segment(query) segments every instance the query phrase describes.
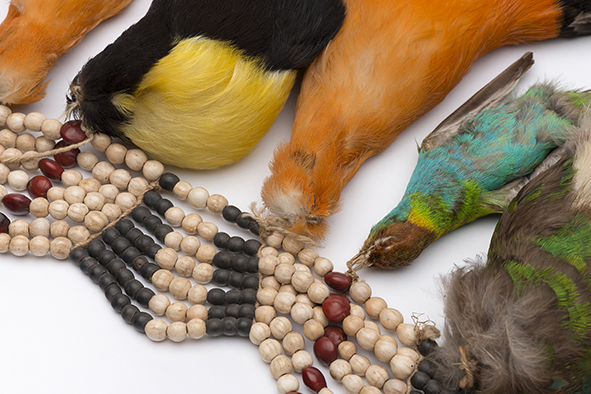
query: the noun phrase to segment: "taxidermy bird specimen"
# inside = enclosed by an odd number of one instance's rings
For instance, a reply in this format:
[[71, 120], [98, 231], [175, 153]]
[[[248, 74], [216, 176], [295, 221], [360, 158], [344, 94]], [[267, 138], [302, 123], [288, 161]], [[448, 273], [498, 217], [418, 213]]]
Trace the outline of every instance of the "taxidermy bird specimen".
[[233, 163], [249, 153], [271, 126], [284, 104], [295, 81], [297, 69], [308, 66], [336, 33], [343, 21], [345, 9], [341, 0], [154, 0], [145, 16], [84, 66], [72, 82], [68, 107], [88, 130], [101, 132], [131, 141], [154, 158], [169, 164], [192, 169], [209, 169]]
[[586, 92], [562, 92], [551, 84], [536, 84], [520, 97], [503, 100], [511, 91], [522, 75], [534, 63], [529, 52], [512, 65], [470, 99], [424, 139], [420, 148], [418, 161], [401, 201], [392, 211], [373, 227], [360, 252], [349, 263], [354, 266], [372, 265], [383, 268], [395, 268], [409, 264], [431, 243], [444, 234], [479, 217], [493, 213], [502, 213], [521, 187], [556, 160], [561, 153], [552, 151], [564, 142], [572, 127], [578, 125], [586, 104], [591, 102], [591, 94]]
[[502, 216], [494, 232], [485, 265], [475, 264], [457, 269], [444, 280], [446, 328], [444, 345], [436, 349], [427, 359], [435, 363], [435, 377], [452, 390], [460, 385], [490, 394], [547, 393], [588, 393], [591, 388], [591, 271], [588, 265], [591, 261], [591, 120], [587, 116], [579, 133], [575, 133], [566, 144], [566, 155], [523, 188]]
[[338, 210], [341, 191], [366, 159], [384, 150], [400, 132], [440, 102], [461, 79], [476, 60], [485, 53], [501, 46], [556, 37], [576, 36], [591, 33], [591, 1], [527, 0], [477, 1], [453, 0], [435, 3], [431, 1], [346, 0], [347, 13], [343, 27], [323, 53], [307, 70], [303, 79], [290, 141], [279, 146], [270, 165], [271, 175], [264, 183], [262, 195], [265, 205], [275, 215], [283, 219], [285, 228], [322, 240], [328, 227], [327, 218]]
[[84, 36], [101, 22], [119, 13], [132, 0], [11, 0], [7, 16], [0, 26], [0, 102], [4, 104], [27, 104], [43, 99], [48, 82], [44, 82], [50, 70], [59, 57], [81, 41]]

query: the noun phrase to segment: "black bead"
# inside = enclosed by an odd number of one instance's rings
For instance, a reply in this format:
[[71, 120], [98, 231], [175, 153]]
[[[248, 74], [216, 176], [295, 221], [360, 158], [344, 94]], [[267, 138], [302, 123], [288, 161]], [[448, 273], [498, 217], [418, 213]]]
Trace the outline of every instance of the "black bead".
[[149, 288], [145, 287], [142, 287], [136, 294], [136, 300], [141, 306], [146, 307], [147, 307], [151, 298], [155, 296], [155, 295], [154, 291]]
[[242, 213], [240, 209], [236, 207], [231, 205], [227, 205], [227, 206], [223, 208], [222, 213], [223, 218], [227, 221], [233, 223], [235, 223], [238, 216]]
[[147, 206], [151, 208], [154, 208], [156, 203], [163, 198], [162, 197], [157, 191], [151, 190], [144, 194], [143, 201], [143, 203]]
[[88, 275], [90, 278], [94, 283], [98, 283], [99, 279], [102, 275], [107, 273], [107, 269], [103, 266], [99, 264], [97, 264], [92, 266], [89, 270]]
[[143, 256], [139, 256], [135, 258], [134, 258], [131, 265], [133, 269], [137, 272], [141, 272], [141, 268], [145, 265], [149, 263], [149, 261]]
[[114, 240], [113, 241], [111, 245], [112, 248], [115, 253], [120, 256], [122, 252], [130, 246], [131, 246], [131, 242], [124, 237], [120, 236]]
[[236, 304], [230, 304], [225, 307], [225, 316], [227, 316], [237, 318], [239, 317], [240, 305]]
[[113, 251], [109, 250], [103, 250], [105, 251], [101, 252], [97, 258], [97, 260], [101, 265], [105, 266], [112, 260], [117, 258], [117, 256]]
[[257, 300], [257, 291], [252, 289], [246, 289], [242, 290], [242, 303], [245, 304], [252, 304], [252, 305], [256, 304]]
[[143, 233], [140, 229], [136, 228], [133, 228], [128, 231], [125, 236], [132, 244], [136, 241], [137, 238], [143, 235]]
[[101, 252], [106, 249], [106, 246], [103, 241], [99, 238], [96, 238], [90, 242], [87, 246], [87, 251], [90, 256], [96, 258], [100, 253]]
[[154, 243], [146, 249], [145, 253], [149, 258], [154, 259], [159, 250], [163, 248], [159, 245], [155, 243]]
[[249, 239], [251, 240], [248, 240], [244, 243], [243, 248], [244, 253], [250, 256], [256, 256], [259, 250], [262, 245], [258, 240], [254, 239]]
[[169, 226], [165, 224], [159, 224], [154, 231], [155, 236], [159, 241], [164, 242], [164, 240], [167, 234], [173, 231], [172, 227]]
[[227, 243], [230, 238], [230, 237], [227, 233], [223, 232], [218, 232], [214, 237], [213, 242], [216, 247], [225, 249], [227, 247]]
[[254, 220], [252, 220], [249, 227], [249, 230], [253, 235], [258, 236], [260, 235], [260, 227], [256, 221]]
[[249, 275], [245, 276], [241, 283], [241, 288], [244, 289], [252, 289], [257, 290], [259, 287], [259, 279], [258, 275]]
[[421, 361], [418, 367], [418, 370], [425, 373], [431, 377], [431, 379], [434, 375], [436, 371], [436, 365], [432, 362], [430, 360], [424, 359], [425, 360]]
[[221, 305], [215, 305], [211, 307], [210, 307], [208, 311], [208, 319], [221, 319], [226, 316], [225, 315], [225, 307]]
[[131, 304], [127, 304], [129, 305], [124, 306], [122, 310], [121, 311], [121, 315], [124, 321], [128, 324], [132, 324], [132, 321], [135, 314], [139, 312], [139, 309], [135, 306]]
[[115, 295], [120, 294], [122, 293], [121, 289], [115, 282], [104, 289], [105, 297], [110, 301]]
[[131, 301], [129, 297], [123, 294], [117, 294], [113, 296], [113, 297], [110, 301], [113, 308], [116, 312], [120, 313], [124, 306], [129, 304], [132, 302]]
[[218, 286], [227, 286], [231, 273], [231, 271], [223, 269], [218, 269], [213, 272], [213, 275], [211, 281], [214, 284]]
[[236, 224], [241, 228], [245, 229], [249, 229], [250, 223], [253, 219], [250, 215], [246, 213], [243, 213], [238, 216], [236, 220]]
[[225, 336], [235, 336], [237, 333], [237, 319], [234, 317], [232, 317], [227, 316], [222, 319], [222, 331]]
[[437, 347], [438, 346], [436, 342], [432, 340], [424, 340], [419, 343], [418, 348], [419, 352], [424, 356], [427, 356], [433, 352]]
[[209, 336], [214, 337], [220, 336], [223, 332], [222, 327], [222, 323], [221, 319], [209, 319], [205, 322], [206, 324], [206, 332]]
[[212, 305], [224, 305], [226, 302], [226, 294], [224, 290], [216, 288], [209, 290], [207, 296], [207, 302], [211, 304]]
[[162, 224], [162, 220], [157, 216], [155, 215], [151, 215], [147, 217], [146, 217], [143, 224], [146, 229], [152, 233], [154, 232], [156, 227], [161, 224]]
[[411, 378], [411, 383], [413, 387], [419, 389], [419, 390], [423, 390], [423, 389], [427, 383], [432, 378], [427, 374], [423, 372], [419, 371], [418, 370]]
[[439, 394], [442, 389], [443, 389], [442, 385], [438, 380], [432, 379], [428, 381], [422, 391], [426, 394]]
[[98, 264], [97, 260], [92, 257], [89, 256], [84, 258], [80, 261], [80, 263], [79, 267], [84, 274], [87, 275], [92, 266]]
[[248, 257], [246, 255], [242, 254], [237, 254], [233, 256], [231, 263], [231, 269], [237, 272], [243, 273], [246, 272], [247, 268]]
[[104, 242], [110, 245], [114, 239], [120, 236], [122, 234], [114, 227], [110, 227], [103, 231], [103, 232], [101, 236]]
[[226, 269], [227, 269], [231, 268], [233, 257], [233, 255], [229, 252], [225, 251], [221, 251], [217, 253], [213, 257], [212, 261], [212, 265], [213, 265], [219, 268]]
[[147, 313], [143, 312], [139, 312], [134, 315], [132, 320], [132, 324], [135, 329], [140, 332], [145, 332], [145, 327], [149, 321], [153, 319], [153, 317]]
[[126, 267], [125, 263], [122, 261], [118, 259], [114, 259], [109, 262], [106, 267], [112, 275], [116, 275], [118, 271]]
[[143, 224], [145, 218], [153, 214], [152, 213], [148, 208], [142, 206], [138, 206], [133, 209], [131, 213], [131, 218], [132, 216], [133, 220], [140, 224]]
[[252, 320], [255, 316], [255, 310], [256, 308], [254, 304], [241, 304], [240, 307], [238, 315], [239, 318], [248, 318]]
[[251, 329], [252, 323], [253, 322], [252, 318], [239, 318], [237, 321], [236, 329], [237, 333], [240, 337], [248, 337]]
[[257, 257], [250, 257], [247, 262], [246, 271], [246, 272], [251, 273], [258, 273], [258, 266], [259, 258]]
[[88, 252], [85, 248], [77, 247], [79, 248], [72, 249], [69, 255], [70, 259], [77, 265], [79, 265], [82, 259], [89, 256]]
[[226, 294], [226, 303], [229, 304], [241, 304], [242, 302], [242, 292], [239, 290], [234, 289], [229, 291]]
[[240, 273], [236, 272], [231, 272], [228, 281], [228, 286], [234, 289], [241, 289], [242, 282], [244, 278], [244, 275]]
[[151, 245], [155, 243], [153, 239], [150, 236], [146, 235], [142, 235], [136, 239], [133, 244], [142, 254], [145, 254], [147, 250]]
[[173, 190], [175, 186], [180, 180], [178, 176], [172, 173], [166, 173], [162, 174], [159, 180], [159, 186], [163, 189], [167, 191], [173, 191]]
[[131, 246], [127, 248], [122, 252], [121, 257], [128, 265], [131, 265], [134, 259], [142, 255], [135, 247]]
[[135, 299], [137, 294], [140, 289], [144, 288], [143, 284], [137, 280], [133, 279], [128, 281], [123, 285], [126, 294], [133, 299]]
[[106, 273], [100, 277], [98, 281], [98, 284], [101, 289], [104, 290], [110, 285], [115, 283], [116, 285], [116, 279], [113, 275], [109, 273]]
[[164, 215], [166, 211], [174, 206], [172, 202], [168, 199], [162, 198], [162, 199], [158, 201], [155, 205], [155, 209], [160, 215], [164, 216]]
[[240, 252], [244, 249], [243, 248], [245, 242], [243, 238], [237, 236], [233, 236], [228, 240], [226, 248], [231, 252], [236, 253]]
[[124, 218], [119, 220], [115, 223], [115, 227], [120, 233], [123, 236], [131, 229], [135, 227], [135, 226], [131, 220]]
[[126, 268], [123, 268], [116, 273], [115, 276], [120, 286], [124, 286], [126, 282], [135, 278], [133, 272]]
[[152, 263], [148, 263], [143, 266], [140, 272], [140, 273], [145, 279], [150, 280], [155, 272], [159, 270], [161, 268], [157, 265]]

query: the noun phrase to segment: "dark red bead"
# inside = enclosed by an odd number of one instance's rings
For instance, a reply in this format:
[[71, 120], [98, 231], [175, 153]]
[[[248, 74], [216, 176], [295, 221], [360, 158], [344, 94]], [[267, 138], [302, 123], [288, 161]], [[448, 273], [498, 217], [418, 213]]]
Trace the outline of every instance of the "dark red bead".
[[319, 392], [322, 388], [327, 387], [326, 381], [322, 373], [318, 369], [314, 367], [309, 366], [302, 369], [302, 377], [305, 385], [315, 392]]
[[347, 298], [341, 295], [336, 294], [332, 294], [323, 301], [322, 307], [323, 311], [326, 316], [330, 321], [339, 323], [346, 317], [350, 314], [350, 304]]
[[10, 220], [7, 216], [0, 212], [0, 233], [8, 233], [8, 227], [11, 221]]
[[60, 132], [61, 136], [64, 140], [70, 144], [75, 144], [83, 141], [86, 139], [86, 135], [84, 133], [81, 129], [79, 121], [68, 121], [61, 126]]
[[64, 170], [64, 169], [61, 165], [50, 159], [44, 158], [39, 161], [39, 167], [43, 174], [47, 177], [53, 180], [61, 180], [61, 176]]
[[328, 337], [337, 347], [341, 343], [348, 340], [348, 338], [341, 327], [333, 325], [330, 325], [326, 327], [324, 332], [324, 336]]
[[[77, 161], [77, 157], [80, 152], [80, 149], [76, 148], [68, 151], [56, 154], [53, 156], [55, 161], [63, 167], [66, 168], [70, 168], [76, 165]], [[72, 145], [63, 140], [56, 144], [55, 148], [57, 149]]]
[[8, 211], [16, 215], [25, 215], [29, 213], [29, 208], [31, 201], [27, 196], [20, 194], [15, 193], [11, 193], [4, 196], [2, 202]]
[[316, 356], [323, 364], [328, 365], [334, 361], [338, 358], [338, 350], [336, 345], [327, 337], [323, 336], [318, 339], [314, 344], [313, 349]]
[[46, 177], [42, 175], [39, 175], [34, 177], [28, 182], [27, 186], [27, 190], [29, 194], [32, 198], [37, 198], [39, 197], [46, 198], [48, 190], [53, 186], [50, 180]]
[[348, 275], [342, 273], [336, 272], [331, 272], [326, 274], [324, 278], [326, 284], [333, 289], [344, 293], [348, 292], [352, 282], [352, 278]]

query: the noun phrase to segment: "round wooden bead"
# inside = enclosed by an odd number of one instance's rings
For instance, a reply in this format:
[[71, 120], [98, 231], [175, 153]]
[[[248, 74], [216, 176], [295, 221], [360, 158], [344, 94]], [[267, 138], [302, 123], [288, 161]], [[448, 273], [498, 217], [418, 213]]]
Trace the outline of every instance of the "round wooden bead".
[[304, 349], [305, 343], [303, 336], [297, 332], [293, 331], [286, 334], [282, 342], [283, 348], [286, 354], [290, 356], [296, 352]]
[[185, 215], [184, 211], [180, 208], [176, 207], [173, 207], [168, 209], [165, 213], [165, 218], [169, 225], [173, 227], [181, 227], [182, 222], [185, 217]]
[[92, 139], [91, 144], [97, 151], [101, 152], [105, 152], [106, 149], [111, 145], [112, 141], [112, 139], [109, 135], [101, 133], [95, 133], [94, 136], [93, 141]]
[[55, 119], [48, 119], [42, 122], [41, 131], [45, 137], [51, 140], [56, 140], [61, 139], [61, 135], [60, 131], [62, 126], [62, 124], [59, 120]]
[[280, 343], [274, 339], [270, 338], [261, 342], [259, 348], [259, 353], [264, 362], [270, 363], [274, 358], [282, 353], [282, 348]]
[[228, 205], [228, 200], [223, 196], [218, 194], [214, 194], [209, 196], [206, 203], [208, 209], [212, 212], [217, 213], [221, 213], [226, 206]]
[[117, 169], [110, 174], [109, 179], [110, 183], [122, 191], [127, 189], [128, 185], [132, 178], [132, 176], [127, 170], [121, 169]]
[[46, 255], [49, 251], [50, 247], [50, 242], [48, 238], [44, 236], [35, 236], [30, 240], [29, 245], [30, 250], [33, 255], [38, 257], [42, 257]]
[[84, 226], [74, 226], [69, 229], [67, 237], [74, 244], [78, 244], [78, 243], [86, 241], [91, 235], [88, 229]]
[[255, 320], [258, 322], [264, 323], [268, 325], [277, 315], [277, 311], [271, 306], [259, 306], [255, 311]]
[[9, 251], [10, 250], [10, 246], [11, 238], [7, 233], [0, 233], [0, 253], [5, 253]]
[[106, 184], [108, 185], [102, 185], [99, 189], [99, 193], [103, 195], [105, 198], [105, 202], [108, 203], [114, 203], [116, 198], [119, 194], [119, 190], [114, 186], [110, 184]]
[[397, 336], [401, 343], [407, 346], [415, 346], [418, 342], [418, 333], [414, 324], [401, 323], [397, 326], [396, 331]]
[[304, 271], [297, 271], [293, 273], [291, 278], [291, 282], [293, 286], [298, 292], [305, 293], [307, 292], [314, 281], [314, 277], [310, 272]]
[[319, 256], [318, 252], [316, 250], [309, 248], [304, 248], [297, 254], [298, 258], [299, 261], [303, 264], [309, 267], [313, 267], [315, 261]]
[[360, 306], [356, 304], [350, 303], [350, 315], [360, 317], [361, 319], [365, 319], [366, 317], [365, 310]]
[[402, 380], [406, 380], [413, 372], [415, 368], [416, 364], [412, 359], [404, 355], [400, 354], [396, 354], [390, 361], [390, 366], [391, 370], [395, 377]]
[[292, 355], [292, 364], [294, 369], [297, 373], [301, 373], [303, 370], [305, 368], [313, 365], [313, 360], [312, 355], [308, 352], [304, 350], [299, 350]]
[[167, 308], [165, 313], [167, 318], [173, 322], [178, 321], [185, 321], [188, 307], [184, 303], [180, 302], [174, 302]]
[[330, 364], [329, 371], [332, 378], [337, 381], [342, 381], [343, 377], [347, 375], [352, 373], [352, 368], [348, 361], [342, 359], [338, 359]]
[[249, 338], [252, 343], [256, 345], [260, 345], [263, 341], [270, 337], [271, 334], [269, 326], [266, 323], [257, 322], [252, 325], [249, 335]]
[[257, 301], [262, 305], [273, 305], [276, 297], [278, 293], [278, 291], [272, 288], [262, 288], [264, 289], [260, 289], [257, 293]]
[[387, 381], [386, 381], [383, 387], [384, 394], [406, 394], [407, 392], [407, 385], [404, 381], [397, 379], [391, 379]]
[[281, 285], [273, 276], [267, 276], [262, 279], [261, 284], [261, 288], [269, 288], [274, 290], [277, 291], [280, 289]]
[[324, 335], [324, 328], [321, 323], [314, 319], [310, 319], [304, 323], [303, 328], [304, 335], [307, 339], [311, 341], [315, 341]]
[[188, 255], [195, 255], [201, 244], [198, 238], [193, 236], [186, 236], [188, 237], [184, 237], [180, 244], [180, 248], [182, 252]]
[[281, 253], [279, 253], [277, 257], [278, 257], [280, 264], [285, 263], [283, 264], [288, 264], [293, 265], [295, 262], [295, 258], [292, 254], [285, 252]]
[[198, 228], [199, 224], [203, 221], [200, 215], [194, 213], [190, 213], [183, 218], [182, 221], [181, 225], [184, 231], [188, 234], [197, 234], [198, 232]]
[[171, 270], [175, 265], [178, 258], [178, 254], [174, 249], [170, 248], [161, 248], [156, 254], [154, 260], [160, 267], [166, 270]]
[[218, 228], [214, 223], [208, 222], [201, 222], [198, 226], [198, 234], [203, 238], [206, 240], [211, 241], [218, 232]]
[[63, 198], [68, 204], [83, 203], [86, 195], [86, 191], [82, 188], [78, 186], [71, 186], [67, 188], [66, 188], [63, 193]]
[[322, 283], [314, 282], [309, 287], [307, 293], [308, 297], [316, 304], [322, 304], [330, 295], [330, 291], [328, 287]]
[[399, 324], [403, 323], [404, 319], [402, 315], [398, 310], [391, 308], [385, 308], [379, 312], [379, 320], [382, 325], [385, 329], [395, 331]]
[[359, 330], [355, 336], [358, 344], [365, 350], [373, 350], [375, 346], [375, 343], [379, 340], [380, 334], [373, 329], [368, 328], [364, 327]]
[[191, 282], [187, 279], [183, 277], [175, 277], [171, 282], [169, 286], [169, 290], [171, 294], [175, 299], [180, 300], [186, 300], [188, 292], [191, 287]]
[[72, 186], [77, 186], [83, 178], [83, 175], [79, 172], [75, 170], [70, 169], [64, 171], [61, 176], [61, 181], [63, 185], [67, 187]]
[[27, 185], [30, 179], [29, 175], [25, 171], [19, 170], [14, 170], [9, 173], [7, 177], [7, 181], [9, 185], [13, 190], [18, 191], [23, 191], [27, 189]]
[[190, 204], [190, 205], [196, 209], [203, 209], [207, 206], [207, 202], [209, 197], [209, 194], [205, 188], [198, 187], [191, 190], [187, 196], [187, 200]]
[[46, 152], [51, 150], [54, 149], [55, 145], [55, 141], [49, 139], [44, 136], [41, 136], [35, 139], [35, 150], [38, 152]]
[[65, 219], [67, 217], [69, 205], [67, 202], [58, 200], [59, 201], [54, 201], [49, 204], [48, 211], [49, 213], [54, 219], [59, 220]]
[[386, 340], [380, 339], [375, 343], [374, 352], [379, 361], [389, 363], [392, 358], [397, 352], [398, 347], [396, 343]]
[[104, 152], [108, 160], [113, 164], [123, 164], [125, 160], [125, 156], [127, 152], [127, 148], [120, 144], [116, 143], [111, 143]]
[[92, 152], [85, 151], [87, 152], [82, 152], [78, 154], [76, 158], [77, 162], [78, 165], [83, 169], [90, 172], [99, 161], [98, 157]]
[[101, 161], [96, 163], [91, 172], [93, 177], [102, 183], [107, 183], [109, 179], [110, 175], [116, 168], [110, 163], [105, 161]]
[[140, 149], [129, 149], [125, 154], [124, 160], [127, 167], [134, 171], [141, 171], [144, 165], [148, 159], [147, 155]]
[[166, 295], [162, 294], [157, 294], [150, 299], [148, 305], [151, 311], [157, 316], [162, 316], [165, 314], [166, 310], [171, 303], [169, 299]]
[[195, 284], [197, 285], [192, 286], [187, 295], [187, 298], [191, 303], [196, 304], [202, 304], [206, 301], [207, 293], [207, 288], [204, 286], [200, 284]]
[[379, 317], [379, 313], [384, 309], [388, 307], [386, 301], [379, 297], [370, 297], [365, 303], [365, 309], [367, 314], [372, 318], [376, 319]]
[[[5, 184], [7, 180], [8, 174], [10, 173], [11, 169], [6, 165], [2, 163], [0, 163], [0, 184]], [[0, 157], [2, 157], [2, 149], [0, 149]]]
[[62, 200], [64, 199], [65, 189], [60, 187], [52, 186], [47, 192], [47, 199], [51, 202]]
[[277, 379], [277, 389], [280, 394], [285, 394], [295, 392], [299, 389], [299, 382], [296, 377], [290, 374], [286, 374]]
[[182, 256], [176, 260], [175, 266], [175, 270], [176, 270], [178, 274], [184, 277], [191, 277], [193, 270], [196, 265], [195, 260], [190, 256]]
[[276, 379], [286, 374], [291, 373], [292, 369], [292, 364], [290, 358], [283, 355], [279, 355], [272, 360], [270, 364], [270, 369], [272, 376]]
[[205, 263], [201, 263], [196, 265], [193, 271], [192, 275], [196, 282], [200, 284], [208, 284], [211, 280], [213, 276], [213, 267], [209, 264]]
[[307, 321], [313, 317], [313, 308], [306, 304], [302, 303], [295, 302], [291, 309], [290, 314], [293, 320], [297, 323], [303, 325]]
[[293, 264], [285, 263], [281, 263], [276, 266], [274, 271], [274, 275], [277, 280], [278, 281], [283, 284], [289, 284], [291, 281], [291, 277], [295, 271]]
[[364, 323], [365, 323], [363, 319], [357, 316], [350, 315], [343, 320], [342, 325], [344, 331], [347, 336], [355, 336], [359, 330], [365, 326]]
[[324, 327], [328, 326], [330, 322], [329, 321], [327, 317], [325, 315], [321, 306], [317, 306], [313, 308], [313, 312], [314, 312], [313, 318], [323, 325], [323, 327]]
[[0, 184], [0, 203], [2, 202], [2, 198], [8, 194], [8, 192], [4, 186]]
[[149, 160], [144, 163], [142, 168], [142, 172], [145, 178], [150, 181], [154, 181], [158, 179], [164, 172], [164, 168], [163, 164], [155, 160]]
[[11, 237], [16, 237], [14, 236], [20, 235], [24, 236], [28, 238], [29, 236], [29, 223], [26, 221], [22, 219], [16, 219], [18, 220], [14, 220], [9, 224], [8, 228], [8, 232]]
[[369, 367], [371, 363], [368, 358], [362, 355], [356, 354], [349, 359], [349, 362], [352, 368], [353, 373], [360, 376], [364, 376], [366, 371]]
[[39, 167], [39, 163], [40, 159], [36, 158], [31, 158], [33, 159], [22, 160], [21, 162], [21, 166], [26, 170], [31, 172], [35, 171], [40, 168]]
[[294, 266], [296, 270], [296, 272], [300, 271], [302, 272], [306, 272], [311, 274], [312, 272], [309, 267], [306, 266], [300, 263], [295, 263]]
[[[22, 155], [22, 153], [19, 149], [13, 148], [7, 148], [0, 156], [2, 158], [15, 158], [20, 159]], [[18, 162], [6, 163], [4, 164], [12, 171], [16, 170], [20, 167], [20, 163], [17, 161]]]
[[116, 204], [120, 206], [122, 210], [126, 210], [132, 207], [136, 204], [137, 200], [137, 199], [133, 194], [126, 192], [122, 192], [124, 193], [119, 193], [115, 199], [115, 204]]
[[273, 305], [277, 311], [282, 314], [289, 314], [292, 307], [296, 300], [296, 296], [290, 292], [285, 291], [283, 292], [280, 291], [275, 298]]
[[367, 320], [365, 320], [364, 323], [364, 327], [375, 331], [379, 334], [377, 335], [381, 334], [381, 331], [379, 327], [375, 322]]
[[129, 182], [127, 187], [127, 191], [137, 197], [141, 196], [148, 188], [149, 184], [148, 183], [144, 178], [140, 177], [133, 177]]
[[373, 386], [378, 388], [382, 388], [385, 382], [389, 379], [389, 375], [388, 371], [384, 367], [380, 365], [373, 364], [368, 367], [365, 373], [365, 377], [368, 383]]
[[145, 326], [144, 330], [149, 339], [153, 341], [158, 342], [165, 340], [167, 337], [167, 330], [168, 326], [167, 323], [160, 319], [151, 319]]
[[359, 394], [381, 394], [381, 392], [379, 388], [369, 385], [365, 385], [361, 390]]
[[15, 143], [16, 148], [22, 151], [23, 152], [34, 151], [35, 149], [35, 137], [30, 134], [26, 133], [24, 134], [18, 135], [16, 140]]
[[90, 211], [84, 219], [84, 223], [87, 228], [92, 232], [97, 233], [101, 231], [109, 224], [109, 220], [105, 214], [101, 212], [95, 211]]
[[157, 290], [162, 291], [168, 291], [171, 281], [174, 279], [174, 275], [169, 271], [165, 269], [160, 269], [153, 274], [152, 279], [152, 283]]
[[317, 305], [311, 301], [307, 295], [308, 294], [299, 294], [297, 295], [296, 296], [296, 303], [299, 302], [304, 304], [310, 306], [310, 308], [313, 308]]
[[56, 259], [60, 260], [64, 260], [68, 258], [72, 247], [72, 242], [68, 238], [62, 237], [58, 237], [52, 240], [50, 246], [50, 252], [52, 256]]
[[296, 297], [298, 293], [297, 292], [291, 285], [287, 284], [282, 284], [279, 290], [279, 292], [288, 292], [295, 296]]
[[276, 248], [269, 246], [268, 246], [261, 248], [261, 249], [258, 256], [263, 257], [267, 255], [272, 255], [276, 257], [278, 257], [279, 253]]
[[208, 312], [207, 308], [203, 305], [192, 305], [187, 311], [187, 320], [198, 319], [205, 321], [208, 317]]
[[70, 227], [68, 223], [67, 222], [62, 220], [58, 220], [58, 221], [53, 222], [50, 227], [50, 233], [51, 237], [55, 238], [60, 237], [66, 237]]
[[199, 262], [209, 264], [212, 262], [213, 258], [217, 252], [217, 251], [214, 246], [207, 244], [205, 244], [200, 246], [196, 254], [196, 257]]
[[272, 255], [268, 255], [259, 259], [259, 271], [264, 275], [273, 275], [275, 268], [279, 265], [279, 261], [278, 257]]
[[69, 206], [68, 211], [68, 217], [73, 221], [77, 223], [82, 223], [89, 212], [88, 208], [85, 204], [81, 203], [74, 203]]
[[405, 347], [400, 347], [397, 352], [397, 354], [406, 356], [408, 357], [416, 363], [418, 362], [420, 358], [420, 354], [411, 348]]
[[361, 377], [354, 374], [348, 374], [343, 377], [342, 380], [343, 385], [348, 392], [352, 394], [359, 394], [361, 390], [364, 386], [364, 383]]
[[168, 247], [173, 249], [177, 251], [180, 250], [180, 245], [183, 239], [183, 235], [182, 234], [178, 232], [173, 231], [166, 234], [166, 235], [164, 239], [164, 244]]
[[107, 203], [102, 206], [101, 212], [108, 218], [109, 223], [116, 221], [122, 214], [122, 212], [121, 207], [115, 204]]
[[44, 198], [40, 197], [32, 200], [29, 206], [29, 210], [32, 215], [38, 218], [45, 218], [49, 213], [49, 201]]
[[278, 339], [283, 339], [292, 329], [292, 325], [289, 319], [285, 317], [275, 317], [269, 325], [269, 327], [273, 336]]
[[174, 342], [181, 342], [186, 339], [187, 333], [187, 325], [183, 322], [178, 321], [172, 323], [167, 330], [167, 335], [170, 340]]
[[284, 240], [284, 235], [280, 233], [276, 232], [275, 232], [270, 235], [266, 237], [265, 238], [265, 243], [269, 246], [278, 249], [282, 246], [283, 238]]
[[35, 236], [39, 236], [50, 237], [50, 227], [51, 223], [47, 219], [43, 218], [37, 218], [32, 221], [28, 225], [29, 234], [34, 237]]
[[22, 113], [17, 113], [13, 112], [13, 113], [7, 116], [6, 123], [7, 127], [11, 130], [16, 133], [20, 133], [25, 131], [26, 129], [24, 122], [26, 115]]
[[351, 299], [358, 304], [364, 304], [371, 296], [371, 289], [369, 285], [364, 281], [357, 281], [351, 285], [349, 292]]
[[201, 338], [205, 335], [206, 331], [206, 325], [204, 319], [194, 318], [188, 321], [187, 326], [186, 325], [188, 335], [193, 339], [199, 339]]
[[282, 242], [282, 246], [285, 251], [294, 255], [296, 255], [303, 249], [304, 245], [300, 242], [296, 240], [291, 237], [288, 236], [284, 238]]
[[0, 131], [0, 145], [4, 147], [5, 148], [15, 148], [16, 144], [17, 134], [8, 129], [3, 129], [1, 130]]
[[190, 192], [193, 189], [191, 184], [187, 182], [183, 181], [178, 181], [180, 182], [177, 182], [173, 189], [173, 193], [179, 200], [183, 201], [187, 199]]
[[101, 193], [100, 192], [101, 186], [100, 182], [93, 178], [86, 178], [79, 182], [78, 187], [82, 188], [87, 194], [90, 193], [99, 193], [106, 199], [105, 195]]
[[41, 131], [42, 125], [43, 124], [45, 120], [47, 120], [46, 116], [38, 112], [31, 112], [26, 115], [24, 119], [24, 126], [28, 129], [32, 131], [37, 132]]
[[0, 126], [2, 126], [2, 127], [6, 125], [6, 120], [8, 116], [12, 113], [12, 111], [8, 106], [4, 105], [0, 105]]

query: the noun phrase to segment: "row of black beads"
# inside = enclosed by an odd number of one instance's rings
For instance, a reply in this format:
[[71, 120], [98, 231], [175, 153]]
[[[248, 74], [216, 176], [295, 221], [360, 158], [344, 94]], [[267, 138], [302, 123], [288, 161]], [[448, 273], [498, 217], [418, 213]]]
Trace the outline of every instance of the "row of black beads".
[[248, 337], [252, 325], [253, 319], [244, 317], [238, 318], [230, 316], [220, 318], [210, 318], [205, 322], [206, 326], [206, 332], [209, 336], [216, 337], [221, 335], [230, 336], [238, 335], [242, 337]]
[[114, 275], [96, 259], [104, 250], [99, 251], [99, 248], [95, 245], [91, 250], [95, 256], [90, 255], [90, 251], [85, 248], [75, 248], [70, 253], [70, 257], [73, 262], [77, 264], [84, 273], [89, 276], [94, 283], [98, 284], [111, 304], [114, 310], [120, 313], [125, 322], [132, 325], [138, 332], [145, 332], [145, 325], [154, 318], [149, 314], [141, 311], [131, 303], [130, 298], [123, 294]]
[[231, 205], [227, 205], [222, 211], [222, 215], [225, 220], [231, 223], [235, 223], [241, 228], [249, 230], [253, 234], [257, 236], [260, 234], [260, 228], [257, 222], [247, 213], [243, 213], [240, 209], [236, 207]]
[[240, 273], [258, 273], [258, 265], [259, 257], [247, 256], [243, 254], [235, 254], [222, 250], [215, 254], [212, 260], [212, 264], [217, 268], [231, 270]]
[[213, 273], [212, 279], [212, 283], [218, 286], [228, 286], [234, 289], [250, 289], [257, 290], [259, 286], [259, 276], [255, 274], [249, 274], [247, 275], [240, 273], [224, 269], [216, 269]]
[[222, 249], [226, 249], [233, 253], [244, 253], [249, 256], [256, 256], [261, 245], [261, 244], [258, 240], [254, 239], [245, 240], [238, 236], [231, 236], [224, 232], [218, 232], [214, 237], [213, 241], [214, 245]]
[[207, 296], [207, 302], [212, 305], [244, 304], [256, 304], [256, 290], [252, 289], [238, 290], [234, 289], [227, 292], [222, 289], [217, 288], [213, 288], [208, 291]]
[[[423, 359], [418, 366], [418, 370], [411, 378], [411, 384], [415, 390], [411, 391], [411, 394], [415, 393], [436, 394], [454, 394], [455, 392], [443, 387], [442, 383], [434, 378], [436, 367], [434, 363], [427, 359]], [[431, 340], [424, 340], [419, 343], [418, 348], [419, 352], [425, 357], [432, 353], [437, 346], [436, 342]]]

